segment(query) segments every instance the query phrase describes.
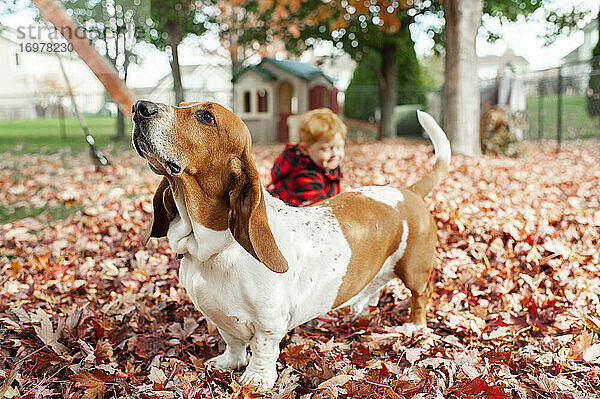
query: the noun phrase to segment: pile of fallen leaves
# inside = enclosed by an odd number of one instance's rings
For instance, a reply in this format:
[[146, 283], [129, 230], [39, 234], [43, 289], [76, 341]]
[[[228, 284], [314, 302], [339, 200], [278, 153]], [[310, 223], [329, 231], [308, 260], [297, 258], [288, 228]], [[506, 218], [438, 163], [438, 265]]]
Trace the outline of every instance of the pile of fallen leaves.
[[481, 118], [481, 135], [480, 139], [482, 149], [485, 154], [502, 155], [513, 157], [519, 156], [523, 150], [521, 142], [522, 133], [528, 126], [523, 112], [513, 112], [507, 107], [494, 107], [486, 111]]
[[[600, 145], [596, 142], [570, 143], [556, 156], [551, 143], [527, 144], [520, 160], [487, 156], [476, 160], [454, 156], [450, 175], [428, 199], [439, 228], [439, 252], [435, 272], [435, 291], [429, 307], [428, 330], [412, 334], [402, 327], [408, 321], [410, 294], [398, 280], [390, 283], [380, 302], [367, 316], [357, 317], [345, 309], [329, 313], [289, 332], [282, 343], [277, 386], [268, 396], [275, 398], [591, 398], [600, 393], [600, 254]], [[140, 245], [141, 232], [151, 216], [151, 195], [159, 180], [132, 151], [112, 158], [113, 166], [97, 171], [86, 155], [0, 155], [0, 205], [3, 209], [68, 207], [78, 210], [64, 220], [49, 222], [50, 212], [0, 225], [0, 398], [187, 398], [260, 397], [243, 389], [236, 383], [239, 374], [205, 367], [203, 362], [224, 350], [220, 337], [210, 334], [200, 313], [196, 311], [177, 280], [178, 262], [165, 239], [155, 240], [146, 249]], [[432, 167], [432, 148], [424, 143], [390, 142], [348, 145], [343, 188], [372, 184], [410, 185]], [[269, 182], [269, 167], [282, 146], [254, 146], [254, 152], [265, 184]]]

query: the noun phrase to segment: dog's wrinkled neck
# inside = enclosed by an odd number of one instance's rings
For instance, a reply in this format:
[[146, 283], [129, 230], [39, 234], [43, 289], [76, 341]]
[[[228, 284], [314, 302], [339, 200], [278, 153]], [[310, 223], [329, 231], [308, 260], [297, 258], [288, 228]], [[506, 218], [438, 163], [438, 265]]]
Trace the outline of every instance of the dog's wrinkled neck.
[[177, 254], [185, 256], [191, 256], [200, 262], [204, 262], [216, 254], [220, 253], [228, 246], [232, 244], [234, 240], [228, 229], [220, 230], [214, 230], [203, 225], [194, 220], [190, 215], [188, 204], [180, 179], [175, 179], [174, 184], [174, 198], [178, 211], [178, 215], [171, 223], [167, 235], [171, 247]]
[[227, 230], [228, 226], [228, 217], [229, 205], [227, 201], [226, 191], [220, 179], [213, 176], [209, 179], [202, 176], [195, 176], [185, 173], [178, 180], [184, 197], [188, 216], [195, 222], [209, 229], [217, 231]]

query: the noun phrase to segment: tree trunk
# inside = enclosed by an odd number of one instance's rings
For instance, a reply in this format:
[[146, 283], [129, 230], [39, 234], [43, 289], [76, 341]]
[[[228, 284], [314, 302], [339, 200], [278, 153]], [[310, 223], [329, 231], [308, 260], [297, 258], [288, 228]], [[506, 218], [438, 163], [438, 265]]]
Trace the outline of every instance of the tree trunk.
[[380, 110], [381, 110], [378, 134], [378, 140], [387, 137], [396, 137], [396, 129], [394, 117], [394, 108], [397, 103], [397, 87], [398, 75], [397, 44], [394, 42], [386, 42], [380, 52], [382, 61], [380, 69], [377, 74], [379, 82], [379, 88]]
[[174, 92], [175, 92], [175, 103], [178, 104], [184, 101], [184, 89], [182, 85], [181, 72], [178, 57], [178, 46], [181, 40], [178, 29], [176, 24], [172, 23], [168, 23], [166, 26], [166, 30], [168, 35], [169, 44], [171, 49], [171, 58], [170, 63], [172, 72]]
[[483, 0], [444, 0], [445, 32], [445, 75], [444, 98], [444, 127], [452, 146], [454, 152], [469, 156], [481, 156], [480, 135], [480, 100], [476, 46], [476, 35], [481, 22]]

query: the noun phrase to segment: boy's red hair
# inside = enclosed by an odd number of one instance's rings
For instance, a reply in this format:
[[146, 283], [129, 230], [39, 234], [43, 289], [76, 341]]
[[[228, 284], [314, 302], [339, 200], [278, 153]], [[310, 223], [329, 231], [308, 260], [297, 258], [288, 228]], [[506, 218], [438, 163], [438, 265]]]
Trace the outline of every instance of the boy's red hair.
[[299, 142], [306, 144], [311, 144], [322, 139], [331, 140], [338, 134], [345, 140], [347, 132], [347, 128], [340, 118], [328, 108], [318, 108], [305, 113], [300, 117], [299, 124]]

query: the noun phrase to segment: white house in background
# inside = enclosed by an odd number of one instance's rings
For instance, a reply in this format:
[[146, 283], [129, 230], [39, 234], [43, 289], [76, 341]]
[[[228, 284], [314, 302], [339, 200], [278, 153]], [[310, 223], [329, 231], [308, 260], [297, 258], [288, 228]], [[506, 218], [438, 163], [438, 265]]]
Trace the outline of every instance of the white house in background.
[[66, 94], [66, 87], [56, 54], [60, 56], [67, 71], [73, 90], [77, 96], [80, 108], [85, 112], [93, 113], [98, 112], [104, 103], [104, 89], [100, 82], [83, 61], [78, 58], [76, 52], [61, 52], [57, 53], [24, 51], [20, 44], [48, 42], [48, 40], [24, 37], [15, 29], [3, 26], [0, 32], [0, 119], [10, 119], [33, 118], [41, 116], [56, 116], [59, 102], [70, 109], [70, 100], [66, 95], [60, 100], [60, 94]]
[[587, 93], [589, 81], [589, 77], [592, 67], [588, 61], [593, 57], [592, 52], [598, 40], [598, 20], [593, 20], [583, 28], [584, 36], [584, 40], [582, 44], [565, 56], [562, 60], [563, 69], [562, 67], [563, 76], [566, 77], [564, 83], [566, 87], [567, 94], [585, 95]]
[[478, 57], [479, 79], [482, 80], [491, 80], [495, 79], [505, 71], [508, 70], [512, 71], [515, 75], [522, 75], [530, 71], [530, 63], [523, 57], [515, 54], [512, 49], [507, 49], [501, 56], [491, 55]]
[[589, 60], [592, 56], [592, 52], [598, 40], [598, 21], [594, 20], [589, 23], [583, 28], [584, 35], [584, 39], [583, 43], [564, 57], [562, 61], [563, 64], [568, 63], [576, 63]]
[[[231, 69], [229, 65], [219, 64], [198, 64], [196, 65], [184, 65], [180, 66], [182, 79], [182, 85], [185, 91], [184, 95], [185, 101], [213, 101], [227, 107], [232, 108], [232, 96]], [[155, 87], [151, 88], [138, 88], [134, 90], [139, 95], [150, 100], [170, 104], [175, 104], [175, 99], [172, 74], [169, 72], [159, 80]]]
[[562, 69], [563, 83], [566, 95], [586, 95], [588, 91], [589, 78], [592, 67], [588, 61], [593, 57], [592, 52], [598, 40], [598, 20], [593, 20], [583, 28], [584, 36], [583, 43], [568, 54], [561, 60]]

